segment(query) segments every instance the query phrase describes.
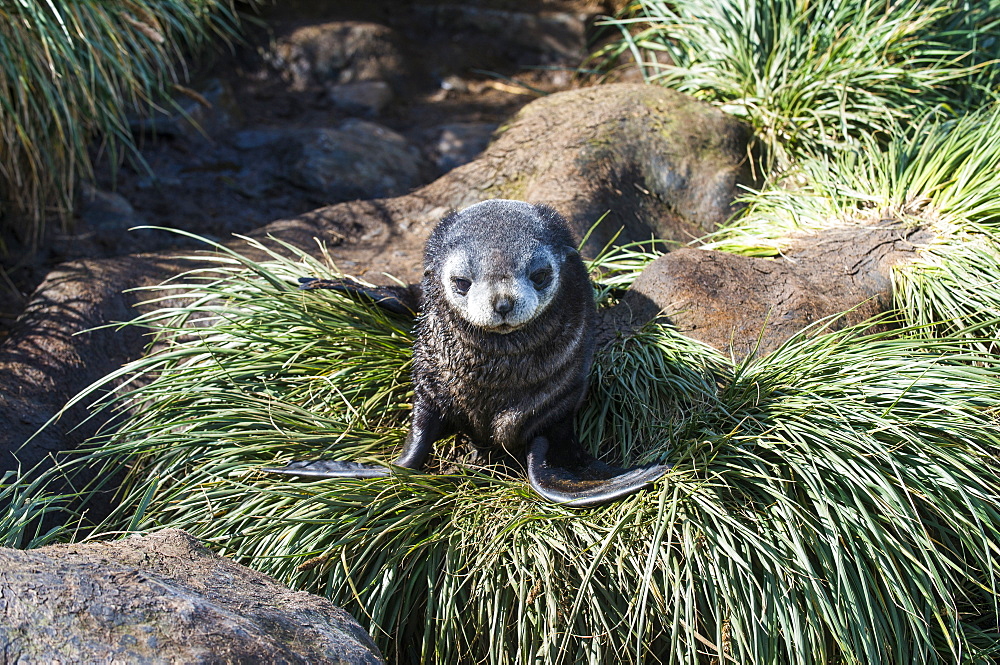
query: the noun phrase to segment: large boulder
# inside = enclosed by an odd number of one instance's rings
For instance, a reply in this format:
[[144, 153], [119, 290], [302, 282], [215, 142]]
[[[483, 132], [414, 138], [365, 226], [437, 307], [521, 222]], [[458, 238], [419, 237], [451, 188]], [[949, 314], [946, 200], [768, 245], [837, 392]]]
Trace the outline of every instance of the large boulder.
[[608, 215], [591, 236], [584, 252], [597, 252], [616, 235], [621, 243], [658, 237], [683, 243], [715, 230], [736, 211], [735, 197], [753, 180], [750, 159], [752, 132], [747, 125], [708, 105], [681, 94], [654, 86], [617, 84], [563, 92], [537, 99], [497, 130], [494, 140], [479, 157], [405, 196], [371, 201], [347, 202], [269, 224], [249, 235], [264, 240], [270, 235], [309, 249], [316, 247], [314, 238], [328, 239], [331, 256], [339, 268], [387, 284], [386, 273], [412, 283], [420, 280], [422, 247], [433, 226], [451, 208], [461, 208], [489, 198], [506, 198], [549, 204], [566, 216], [578, 237], [583, 237], [602, 216]]
[[820, 232], [793, 234], [791, 244], [776, 258], [741, 256], [718, 251], [684, 248], [663, 255], [644, 270], [618, 306], [607, 312], [603, 333], [606, 337], [639, 327], [656, 316], [664, 315], [680, 332], [739, 358], [771, 352], [801, 330], [825, 320], [824, 328], [834, 330], [861, 323], [893, 306], [893, 269], [917, 259], [919, 250], [928, 245], [933, 235], [924, 229], [886, 219], [875, 225], [860, 224], [830, 228]]
[[30, 551], [0, 549], [0, 652], [5, 662], [162, 663], [330, 663], [375, 665], [384, 661], [370, 637], [349, 614], [321, 597], [288, 589], [272, 579], [209, 552], [184, 531], [168, 530], [118, 541], [52, 546]]

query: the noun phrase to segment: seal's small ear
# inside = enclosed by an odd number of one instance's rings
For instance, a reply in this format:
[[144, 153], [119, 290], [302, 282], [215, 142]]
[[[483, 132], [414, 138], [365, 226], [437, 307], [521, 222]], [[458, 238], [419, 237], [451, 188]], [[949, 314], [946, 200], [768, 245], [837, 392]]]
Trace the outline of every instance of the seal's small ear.
[[566, 259], [580, 256], [579, 251], [575, 247], [564, 245], [562, 249], [563, 249], [563, 258]]

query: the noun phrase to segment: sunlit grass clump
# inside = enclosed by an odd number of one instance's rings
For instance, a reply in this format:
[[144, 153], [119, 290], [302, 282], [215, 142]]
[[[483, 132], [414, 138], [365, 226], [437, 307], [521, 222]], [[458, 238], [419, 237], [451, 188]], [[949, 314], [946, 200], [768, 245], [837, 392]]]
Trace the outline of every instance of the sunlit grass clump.
[[183, 57], [215, 37], [232, 38], [236, 33], [236, 11], [231, 0], [0, 0], [0, 220], [26, 240], [34, 243], [41, 237], [45, 216], [70, 212], [76, 183], [91, 176], [90, 143], [97, 138], [102, 151], [114, 158], [135, 148], [125, 114], [148, 103], [167, 104], [171, 85], [182, 78]]
[[624, 54], [637, 64], [646, 82], [667, 86], [720, 106], [724, 111], [747, 120], [758, 132], [774, 165], [782, 169], [804, 155], [835, 152], [859, 138], [881, 135], [937, 106], [952, 112], [977, 106], [996, 94], [999, 14], [995, 0], [956, 3], [949, 0], [865, 0], [860, 2], [781, 0], [635, 0], [617, 18], [603, 23], [617, 29], [621, 37], [596, 56], [608, 65]]
[[608, 506], [576, 511], [545, 502], [516, 474], [472, 468], [447, 476], [414, 473], [377, 480], [290, 481], [261, 470], [294, 459], [323, 457], [389, 461], [402, 442], [408, 418], [410, 322], [333, 292], [296, 290], [296, 276], [330, 274], [325, 264], [303, 257], [252, 262], [229, 252], [209, 271], [192, 272], [175, 281], [172, 305], [141, 320], [158, 333], [158, 348], [112, 377], [127, 382], [99, 406], [120, 411], [116, 426], [63, 468], [129, 469], [110, 516], [95, 528], [97, 533], [179, 526], [223, 553], [291, 584], [327, 595], [367, 625], [391, 662], [585, 663], [634, 662], [988, 662], [997, 638], [998, 496], [1000, 357], [971, 351], [958, 339], [927, 340], [919, 328], [866, 336], [856, 329], [795, 339], [768, 356], [739, 365], [657, 323], [598, 352], [590, 399], [579, 419], [585, 442], [613, 460], [665, 460], [675, 468], [651, 490]]

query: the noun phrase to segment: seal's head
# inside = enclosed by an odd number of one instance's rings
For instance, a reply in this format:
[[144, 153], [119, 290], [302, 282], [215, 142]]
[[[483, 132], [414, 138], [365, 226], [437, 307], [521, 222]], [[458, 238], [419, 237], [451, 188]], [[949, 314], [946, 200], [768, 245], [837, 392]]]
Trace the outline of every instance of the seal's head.
[[488, 332], [506, 334], [525, 326], [546, 311], [559, 292], [564, 263], [570, 257], [578, 258], [571, 236], [562, 219], [550, 208], [517, 201], [497, 199], [480, 203], [448, 216], [438, 225], [428, 243], [425, 258], [425, 277], [431, 280], [452, 311], [473, 326]]

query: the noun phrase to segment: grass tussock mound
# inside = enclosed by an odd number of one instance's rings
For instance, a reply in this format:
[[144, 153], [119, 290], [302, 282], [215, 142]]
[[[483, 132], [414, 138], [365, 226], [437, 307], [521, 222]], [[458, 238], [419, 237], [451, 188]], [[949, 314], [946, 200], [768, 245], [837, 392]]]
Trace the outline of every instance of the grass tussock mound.
[[294, 277], [330, 272], [315, 260], [251, 262], [230, 254], [212, 271], [193, 272], [168, 286], [186, 292], [187, 305], [159, 311], [143, 321], [158, 333], [158, 350], [118, 373], [132, 382], [101, 402], [125, 418], [73, 464], [130, 471], [112, 514], [97, 531], [183, 527], [226, 554], [298, 587], [329, 595], [367, 624], [390, 658], [450, 662], [602, 662], [695, 661], [708, 655], [744, 662], [944, 662], [985, 659], [996, 640], [995, 572], [1000, 536], [997, 411], [1000, 406], [1000, 357], [972, 350], [962, 337], [929, 338], [921, 326], [870, 336], [856, 329], [793, 339], [771, 355], [737, 364], [655, 322], [635, 337], [617, 340], [598, 354], [590, 399], [579, 420], [586, 443], [609, 459], [667, 461], [675, 468], [655, 489], [609, 506], [574, 511], [540, 501], [521, 478], [475, 467], [447, 476], [414, 474], [370, 481], [288, 482], [261, 472], [262, 467], [318, 456], [388, 462], [406, 434], [410, 324], [333, 292], [295, 290]]

